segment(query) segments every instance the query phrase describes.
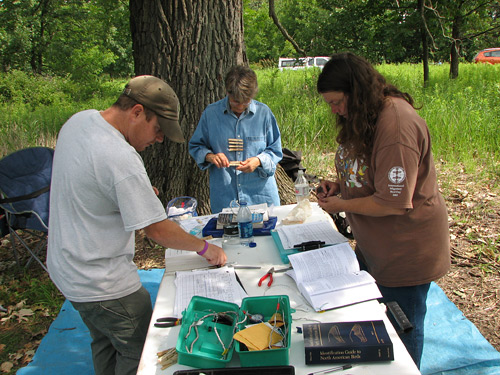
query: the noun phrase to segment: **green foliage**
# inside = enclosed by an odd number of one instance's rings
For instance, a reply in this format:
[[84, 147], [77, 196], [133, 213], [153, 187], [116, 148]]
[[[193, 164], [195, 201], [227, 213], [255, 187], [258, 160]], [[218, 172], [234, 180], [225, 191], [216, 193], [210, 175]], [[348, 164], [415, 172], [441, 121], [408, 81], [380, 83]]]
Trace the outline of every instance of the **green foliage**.
[[86, 82], [78, 83], [68, 78], [36, 76], [19, 71], [11, 71], [0, 75], [0, 134], [0, 157], [21, 148], [42, 145], [53, 147], [59, 129], [70, 116], [79, 111], [90, 108], [104, 109], [110, 106], [116, 99], [125, 85], [126, 79], [104, 81], [100, 78]]
[[436, 155], [449, 161], [462, 162], [468, 169], [476, 169], [478, 161], [482, 164], [487, 165], [493, 171], [500, 155], [500, 134], [497, 127], [500, 122], [500, 114], [497, 109], [500, 105], [500, 84], [497, 79], [500, 74], [500, 66], [481, 64], [461, 64], [461, 73], [457, 79], [452, 80], [448, 78], [449, 64], [431, 66], [431, 79], [428, 85], [424, 89], [420, 75], [422, 69], [421, 65], [385, 65], [378, 66], [379, 71], [392, 83], [413, 96], [418, 106], [422, 107], [419, 113], [428, 122], [433, 142], [433, 149]]
[[0, 1], [0, 70], [7, 71], [13, 69], [63, 76], [70, 75], [80, 82], [88, 73], [91, 77], [105, 73], [114, 76], [125, 76], [133, 74], [132, 47], [130, 34], [128, 0], [115, 1], [105, 0], [88, 1], [84, 0], [58, 0], [44, 1], [25, 0], [21, 1]]
[[[311, 0], [307, 1], [282, 0], [275, 2], [277, 16], [281, 24], [298, 44], [310, 56], [330, 55], [335, 52], [349, 51], [362, 55], [374, 63], [390, 62], [394, 63], [411, 62], [416, 63], [421, 61], [422, 52], [421, 17], [416, 0]], [[424, 11], [428, 31], [433, 37], [428, 37], [430, 48], [430, 58], [434, 61], [449, 61], [452, 31], [454, 26], [459, 34], [460, 54], [462, 61], [471, 61], [477, 51], [483, 48], [494, 46], [499, 41], [498, 16], [498, 2], [482, 2], [478, 0], [470, 0], [458, 2], [451, 0], [443, 0], [435, 4], [436, 12], [429, 9]], [[276, 60], [280, 57], [297, 57], [297, 53], [279, 32], [268, 16], [267, 0], [245, 0], [245, 39], [249, 59], [253, 64], [264, 58]]]
[[[383, 64], [375, 66], [389, 81], [413, 96], [421, 116], [427, 121], [431, 134], [435, 158], [454, 163], [461, 162], [468, 171], [478, 168], [478, 163], [496, 179], [500, 179], [498, 164], [500, 156], [500, 132], [498, 132], [500, 99], [499, 66], [479, 64], [462, 64], [460, 78], [449, 80], [449, 65], [432, 65], [429, 84], [424, 88], [422, 80], [422, 66], [418, 64]], [[100, 80], [96, 82], [78, 84], [68, 78], [34, 76], [17, 71], [0, 75], [0, 156], [5, 155], [19, 148], [40, 145], [53, 146], [60, 127], [74, 113], [87, 108], [104, 109], [111, 105], [124, 87], [126, 80]], [[293, 150], [301, 150], [304, 156], [303, 164], [312, 172], [324, 176], [331, 172], [336, 145], [334, 119], [316, 91], [316, 85], [319, 69], [289, 70], [280, 71], [276, 68], [258, 69], [259, 93], [257, 99], [267, 104], [274, 112], [282, 133], [283, 146]]]
[[[421, 107], [419, 113], [427, 122], [430, 130], [435, 158], [454, 163], [463, 163], [466, 169], [475, 171], [479, 162], [493, 178], [499, 179], [498, 168], [500, 156], [500, 133], [498, 129], [500, 115], [497, 109], [500, 105], [500, 85], [497, 78], [500, 74], [500, 66], [477, 64], [462, 64], [462, 74], [455, 80], [449, 80], [449, 65], [431, 65], [431, 81], [425, 89], [422, 80], [422, 66], [418, 64], [383, 64], [376, 67], [389, 81], [414, 97], [417, 107]], [[316, 83], [319, 70], [313, 69], [280, 71], [276, 68], [257, 71], [259, 82], [259, 94], [257, 99], [269, 105], [276, 117], [282, 133], [283, 146], [290, 149], [302, 151], [304, 156], [303, 165], [313, 173], [324, 176], [331, 170], [333, 163], [333, 156], [336, 149], [334, 119], [327, 106], [316, 92]]]

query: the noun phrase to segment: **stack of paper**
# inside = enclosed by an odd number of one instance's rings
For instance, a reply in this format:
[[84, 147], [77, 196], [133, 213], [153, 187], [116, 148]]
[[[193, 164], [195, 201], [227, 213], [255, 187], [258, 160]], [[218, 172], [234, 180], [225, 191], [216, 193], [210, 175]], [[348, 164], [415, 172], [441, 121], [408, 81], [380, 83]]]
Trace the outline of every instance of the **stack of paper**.
[[196, 295], [241, 305], [242, 299], [248, 296], [237, 280], [234, 268], [225, 266], [220, 268], [177, 272], [175, 280], [176, 290], [174, 313], [176, 317], [181, 317], [183, 311], [187, 308], [192, 297]]

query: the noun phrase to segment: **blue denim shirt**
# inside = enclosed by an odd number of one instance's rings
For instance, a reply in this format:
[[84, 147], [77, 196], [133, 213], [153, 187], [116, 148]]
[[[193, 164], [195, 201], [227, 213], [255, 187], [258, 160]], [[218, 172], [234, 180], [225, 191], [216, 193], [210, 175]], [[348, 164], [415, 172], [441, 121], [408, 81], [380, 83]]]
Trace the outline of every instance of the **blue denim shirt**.
[[[189, 143], [189, 152], [201, 169], [209, 169], [211, 211], [216, 214], [229, 205], [233, 199], [246, 201], [250, 204], [266, 203], [270, 205], [280, 205], [277, 185], [274, 176], [277, 163], [282, 159], [281, 136], [275, 117], [267, 105], [253, 100], [245, 111], [238, 118], [230, 109], [228, 97], [207, 106]], [[219, 168], [204, 160], [208, 153], [224, 153], [230, 161], [242, 161], [255, 156], [260, 159], [261, 165], [253, 173], [245, 173], [235, 170], [235, 167]], [[236, 138], [243, 139], [244, 147], [242, 152], [228, 151], [228, 138]]]

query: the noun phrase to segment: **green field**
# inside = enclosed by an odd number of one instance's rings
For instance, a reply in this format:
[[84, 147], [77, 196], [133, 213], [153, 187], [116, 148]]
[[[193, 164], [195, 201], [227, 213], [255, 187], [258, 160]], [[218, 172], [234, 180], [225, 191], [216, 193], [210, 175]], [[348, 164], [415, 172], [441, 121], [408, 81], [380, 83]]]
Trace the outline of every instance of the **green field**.
[[[500, 66], [467, 64], [460, 65], [460, 78], [453, 80], [448, 79], [449, 65], [434, 65], [430, 67], [430, 81], [425, 89], [423, 83], [423, 70], [421, 65], [402, 64], [400, 65], [381, 65], [376, 67], [389, 81], [414, 97], [417, 106], [421, 108], [418, 113], [427, 121], [431, 134], [435, 159], [454, 164], [461, 163], [468, 170], [473, 169], [480, 165], [484, 172], [500, 177], [498, 167], [500, 156], [500, 134], [499, 130], [500, 118]], [[269, 105], [275, 114], [281, 129], [284, 146], [294, 150], [302, 150], [305, 156], [305, 166], [318, 175], [326, 175], [332, 164], [332, 154], [336, 148], [334, 122], [333, 116], [329, 114], [329, 109], [316, 92], [316, 82], [319, 71], [310, 69], [298, 71], [258, 70], [260, 89], [258, 99]]]
[[[376, 67], [391, 82], [414, 97], [420, 114], [428, 123], [431, 134], [435, 159], [454, 165], [460, 164], [466, 172], [479, 170], [488, 179], [499, 179], [500, 139], [499, 125], [500, 121], [500, 66], [468, 64], [461, 64], [459, 79], [449, 80], [449, 65], [431, 65], [430, 70], [430, 81], [424, 89], [422, 68], [421, 64], [402, 64], [398, 65], [381, 65]], [[37, 145], [54, 146], [58, 130], [70, 115], [80, 110], [89, 108], [104, 109], [112, 103], [124, 84], [124, 80], [103, 81], [92, 87], [83, 87], [63, 78], [34, 78], [18, 71], [0, 75], [0, 157], [17, 149]], [[257, 71], [259, 82], [259, 93], [257, 99], [269, 105], [276, 116], [282, 133], [283, 146], [293, 150], [301, 150], [304, 156], [303, 164], [310, 172], [324, 177], [331, 172], [334, 152], [336, 148], [335, 139], [334, 119], [326, 105], [316, 91], [316, 81], [320, 70], [312, 69], [293, 71], [281, 71], [269, 68]]]

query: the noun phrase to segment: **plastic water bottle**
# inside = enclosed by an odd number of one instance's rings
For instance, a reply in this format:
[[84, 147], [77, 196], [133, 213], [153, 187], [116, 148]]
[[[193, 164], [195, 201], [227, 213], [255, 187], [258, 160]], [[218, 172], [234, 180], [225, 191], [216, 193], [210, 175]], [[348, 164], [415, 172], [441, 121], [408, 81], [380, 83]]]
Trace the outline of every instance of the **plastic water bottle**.
[[240, 240], [240, 244], [245, 246], [249, 246], [253, 241], [253, 233], [252, 214], [246, 202], [240, 201], [239, 205], [240, 205], [237, 216], [238, 228]]
[[308, 199], [309, 197], [310, 188], [306, 178], [305, 177], [303, 172], [304, 171], [299, 169], [297, 177], [294, 184], [297, 203], [299, 203], [303, 200]]

